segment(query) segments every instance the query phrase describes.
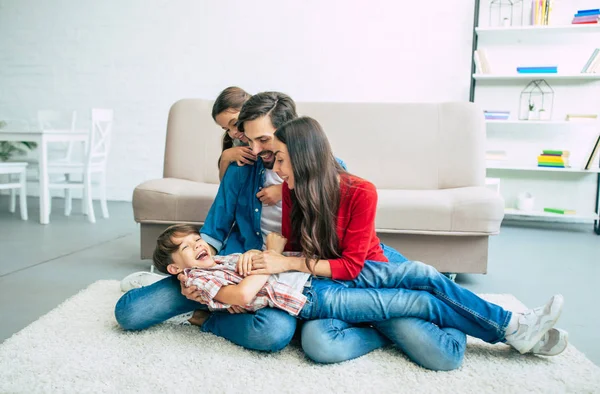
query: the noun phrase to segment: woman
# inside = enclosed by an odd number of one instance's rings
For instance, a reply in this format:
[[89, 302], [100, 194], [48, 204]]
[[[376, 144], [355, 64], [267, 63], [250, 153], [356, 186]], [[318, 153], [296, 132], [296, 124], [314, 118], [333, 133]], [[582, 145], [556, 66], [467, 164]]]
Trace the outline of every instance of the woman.
[[241, 166], [254, 164], [256, 157], [248, 146], [248, 141], [244, 134], [238, 131], [237, 126], [237, 117], [243, 105], [251, 96], [249, 93], [238, 87], [232, 86], [223, 90], [216, 99], [213, 105], [212, 112], [212, 118], [225, 132], [222, 139], [222, 153], [219, 159], [219, 179], [222, 179], [229, 165], [234, 162]]
[[[252, 274], [270, 274], [288, 271], [302, 271], [339, 280], [348, 288], [393, 288], [426, 291], [452, 308], [466, 320], [452, 325], [456, 328], [491, 343], [502, 341], [512, 346], [522, 353], [531, 352], [548, 355], [557, 354], [566, 347], [566, 338], [547, 334], [559, 317], [562, 306], [562, 296], [555, 296], [545, 307], [531, 310], [523, 314], [511, 313], [498, 306], [485, 301], [450, 281], [431, 267], [419, 262], [388, 263], [375, 232], [375, 219], [377, 196], [375, 187], [368, 182], [343, 171], [334, 159], [325, 134], [314, 119], [300, 118], [287, 123], [276, 131], [276, 158], [275, 169], [284, 181], [282, 234], [290, 240], [292, 250], [301, 251], [306, 258], [285, 257], [277, 253], [267, 252], [254, 259]], [[441, 336], [440, 329], [434, 329], [434, 335]]]

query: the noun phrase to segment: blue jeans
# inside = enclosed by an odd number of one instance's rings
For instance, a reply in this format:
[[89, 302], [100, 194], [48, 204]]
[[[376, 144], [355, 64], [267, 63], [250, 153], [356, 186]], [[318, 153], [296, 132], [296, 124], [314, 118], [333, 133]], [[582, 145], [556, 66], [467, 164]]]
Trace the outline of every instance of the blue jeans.
[[[435, 370], [447, 370], [459, 367], [463, 359], [466, 343], [464, 332], [446, 326], [447, 319], [443, 322], [437, 321], [444, 328], [440, 328], [421, 319], [409, 318], [395, 318], [371, 324], [379, 331], [369, 327], [356, 327], [343, 321], [332, 319], [309, 321], [304, 324], [302, 334], [302, 346], [308, 356], [318, 362], [327, 363], [338, 362], [361, 356], [380, 347], [393, 343], [413, 361], [423, 367]], [[458, 325], [460, 329], [489, 342], [494, 343], [503, 339], [505, 328], [512, 314], [495, 305], [486, 302], [467, 290], [460, 287], [439, 273], [434, 268], [418, 262], [406, 262], [406, 258], [393, 249], [381, 244], [389, 263], [368, 262], [356, 280], [347, 282], [343, 286], [363, 288], [400, 288], [422, 290], [432, 294], [453, 308], [456, 319], [447, 323]], [[479, 317], [478, 310], [482, 311], [483, 315]]]
[[[200, 328], [201, 331], [209, 332], [227, 339], [236, 344], [249, 349], [271, 352], [279, 351], [288, 345], [294, 334], [297, 322], [295, 318], [281, 310], [270, 308], [264, 308], [253, 314], [230, 314], [226, 312], [212, 313]], [[181, 314], [200, 309], [207, 310], [205, 305], [187, 299], [181, 293], [180, 283], [176, 277], [168, 277], [149, 286], [131, 290], [123, 295], [118, 301], [115, 308], [115, 317], [120, 326], [127, 330], [141, 330], [163, 322], [170, 318]]]
[[[456, 369], [461, 365], [466, 347], [466, 335], [457, 329], [449, 328], [441, 328], [430, 322], [416, 318], [403, 317], [390, 319], [379, 322], [371, 322], [370, 326], [361, 325], [355, 325], [336, 319], [325, 319], [306, 321], [302, 328], [301, 344], [306, 355], [313, 360], [320, 363], [333, 363], [345, 361], [362, 356], [381, 347], [393, 344], [415, 363], [425, 368], [444, 371]], [[394, 249], [381, 243], [382, 249], [390, 264], [407, 262], [406, 258]]]
[[[450, 281], [431, 267], [419, 262], [407, 262], [392, 266], [388, 263], [366, 261], [363, 271], [365, 275], [352, 281], [334, 281], [326, 278], [322, 279], [314, 278], [311, 286], [305, 288], [304, 293], [307, 297], [307, 301], [299, 315], [301, 319], [309, 320], [327, 318], [335, 318], [350, 323], [360, 323], [382, 321], [398, 317], [415, 317], [432, 322], [441, 327], [449, 327], [459, 329], [465, 333], [494, 344], [503, 339], [506, 326], [510, 318], [509, 312], [480, 298]], [[440, 283], [431, 275], [426, 275], [429, 270], [434, 271], [448, 283]], [[409, 288], [402, 288], [404, 284]], [[391, 287], [384, 288], [385, 284]]]

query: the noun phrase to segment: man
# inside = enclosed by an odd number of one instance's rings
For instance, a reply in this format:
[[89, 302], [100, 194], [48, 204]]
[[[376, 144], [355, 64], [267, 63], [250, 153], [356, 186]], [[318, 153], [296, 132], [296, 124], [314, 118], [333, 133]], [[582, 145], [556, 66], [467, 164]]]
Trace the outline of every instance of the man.
[[[284, 123], [297, 117], [295, 104], [289, 96], [276, 92], [266, 92], [255, 95], [246, 102], [238, 118], [241, 129], [253, 137], [250, 142], [254, 154], [262, 157], [254, 165], [241, 167], [234, 164], [230, 165], [220, 185], [218, 193], [201, 230], [202, 235], [217, 254], [228, 254], [263, 248], [263, 236], [273, 231], [281, 232], [281, 180], [272, 170], [274, 159], [272, 149], [267, 149], [272, 141], [275, 130]], [[255, 314], [239, 314], [213, 313], [205, 321], [205, 306], [193, 301], [195, 287], [182, 289], [177, 278], [169, 277], [144, 287], [130, 290], [121, 297], [115, 308], [116, 321], [126, 330], [140, 330], [178, 316], [181, 321], [193, 323], [203, 320], [201, 330], [221, 336], [237, 344], [253, 350], [277, 351], [287, 346], [295, 331], [297, 320], [283, 311], [269, 308], [259, 311]], [[124, 281], [136, 280], [135, 277], [127, 277]], [[127, 283], [122, 286], [132, 288]]]

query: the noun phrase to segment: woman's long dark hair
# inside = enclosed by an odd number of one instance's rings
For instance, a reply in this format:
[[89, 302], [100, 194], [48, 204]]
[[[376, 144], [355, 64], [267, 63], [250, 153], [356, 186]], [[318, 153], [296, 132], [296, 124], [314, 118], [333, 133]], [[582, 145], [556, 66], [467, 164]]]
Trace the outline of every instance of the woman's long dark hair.
[[310, 271], [314, 273], [314, 267], [319, 259], [329, 259], [341, 257], [337, 232], [337, 217], [340, 200], [340, 184], [338, 178], [344, 171], [334, 157], [328, 140], [318, 121], [308, 117], [301, 117], [286, 123], [275, 132], [275, 137], [282, 143], [286, 144], [293, 170], [294, 180], [294, 188], [291, 192], [292, 202], [291, 219], [292, 241], [297, 243], [306, 258], [306, 265]]
[[[212, 112], [212, 117], [216, 122], [216, 116], [225, 111], [230, 110], [240, 111], [243, 105], [251, 96], [251, 95], [239, 87], [233, 86], [223, 90], [216, 99], [213, 105]], [[233, 147], [233, 139], [225, 132], [222, 139], [222, 151]]]

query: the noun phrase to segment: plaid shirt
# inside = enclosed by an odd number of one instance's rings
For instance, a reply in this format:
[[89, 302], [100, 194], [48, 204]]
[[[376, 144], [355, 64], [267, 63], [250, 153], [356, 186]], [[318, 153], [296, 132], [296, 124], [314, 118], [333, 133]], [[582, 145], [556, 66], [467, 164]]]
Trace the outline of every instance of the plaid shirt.
[[[223, 286], [240, 283], [244, 278], [235, 271], [237, 262], [241, 254], [232, 254], [225, 256], [214, 256], [214, 260], [218, 264], [213, 267], [204, 269], [196, 268], [189, 268], [184, 271], [188, 278], [186, 281], [186, 286], [196, 286], [201, 292], [201, 303], [208, 305], [210, 310], [229, 308], [231, 305], [214, 300], [214, 298]], [[241, 306], [243, 308], [249, 311], [253, 312], [266, 307], [272, 307], [281, 309], [289, 313], [294, 316], [297, 316], [303, 307], [306, 301], [306, 297], [299, 291], [283, 283], [278, 282], [272, 274], [251, 303]]]

